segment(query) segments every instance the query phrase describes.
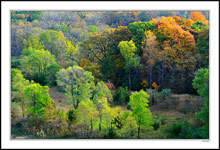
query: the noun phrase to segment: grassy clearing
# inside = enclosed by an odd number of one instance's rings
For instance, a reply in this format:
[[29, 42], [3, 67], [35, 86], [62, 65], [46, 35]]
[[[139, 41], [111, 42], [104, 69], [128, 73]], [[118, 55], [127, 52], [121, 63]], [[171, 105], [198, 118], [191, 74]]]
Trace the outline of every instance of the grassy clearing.
[[54, 101], [56, 105], [57, 110], [58, 109], [62, 109], [66, 112], [71, 108], [72, 108], [71, 104], [70, 104], [65, 96], [65, 93], [63, 92], [58, 91], [57, 87], [51, 87], [49, 91], [49, 93], [51, 97]]

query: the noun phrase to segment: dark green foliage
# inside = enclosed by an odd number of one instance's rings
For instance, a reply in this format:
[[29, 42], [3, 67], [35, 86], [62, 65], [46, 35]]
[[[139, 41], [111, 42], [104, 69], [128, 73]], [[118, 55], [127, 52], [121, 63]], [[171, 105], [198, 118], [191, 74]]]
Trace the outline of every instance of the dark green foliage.
[[179, 132], [179, 138], [184, 139], [201, 139], [200, 132], [200, 130], [193, 126], [185, 125], [182, 127], [180, 134]]
[[34, 76], [30, 78], [29, 76], [26, 77], [30, 80], [34, 80], [34, 82], [39, 83], [44, 86], [45, 85], [50, 81], [48, 80], [46, 75], [42, 74], [38, 75], [39, 74], [35, 74]]
[[173, 123], [172, 126], [169, 131], [169, 136], [170, 138], [185, 139], [208, 139], [209, 137], [209, 133], [207, 133], [208, 129], [205, 129], [209, 127], [208, 126], [204, 126], [199, 128], [194, 126], [189, 125], [188, 122], [176, 122], [178, 123]]
[[127, 109], [131, 110], [131, 104], [129, 102], [127, 105]]
[[141, 43], [143, 40], [144, 36], [144, 32], [149, 30], [153, 31], [156, 27], [152, 22], [143, 22], [139, 21], [139, 22], [130, 23], [128, 26], [128, 29], [132, 32], [134, 36], [134, 40], [135, 44], [138, 49], [139, 56], [140, 55], [142, 55], [143, 51], [141, 47], [142, 45], [142, 43]]
[[101, 69], [103, 77], [103, 80], [114, 80], [115, 76], [115, 70], [114, 72], [115, 68], [115, 65], [114, 61], [110, 58], [106, 57], [108, 58], [103, 58], [102, 60]]
[[131, 93], [130, 92], [127, 87], [123, 88], [124, 87], [121, 87], [117, 88], [117, 89], [114, 95], [114, 97], [113, 95], [115, 101], [120, 104], [125, 104], [129, 101], [129, 97]]
[[183, 123], [179, 122], [175, 123], [173, 123], [170, 129], [170, 133], [169, 131], [171, 138], [173, 138], [179, 137], [179, 135], [183, 127]]
[[199, 32], [205, 27], [206, 27], [206, 24], [201, 21], [198, 20], [198, 21], [193, 24], [192, 24], [191, 28], [194, 29]]
[[11, 62], [11, 68], [19, 68], [20, 63], [20, 59], [12, 59]]
[[198, 34], [197, 40], [196, 42], [196, 46], [201, 56], [200, 57], [202, 58], [198, 59], [199, 66], [206, 68], [209, 66], [209, 29], [208, 27], [204, 27]]
[[109, 130], [108, 131], [106, 135], [104, 135], [104, 139], [116, 139], [117, 137], [116, 131], [112, 128]]
[[154, 121], [153, 125], [152, 125], [154, 129], [155, 130], [156, 130], [160, 127], [160, 123], [158, 121]]
[[[199, 69], [196, 74], [196, 76], [194, 80], [193, 81], [193, 87], [196, 89], [200, 96], [202, 96], [203, 100], [203, 106], [200, 112], [197, 113], [197, 117], [206, 125], [210, 124], [209, 123], [209, 69]], [[205, 129], [207, 129], [206, 127]]]
[[56, 64], [52, 64], [50, 65], [46, 68], [47, 72], [47, 80], [51, 86], [57, 85], [56, 84], [56, 73], [61, 69], [60, 65]]
[[67, 120], [70, 126], [76, 119], [76, 111], [74, 109], [70, 109], [67, 113]]

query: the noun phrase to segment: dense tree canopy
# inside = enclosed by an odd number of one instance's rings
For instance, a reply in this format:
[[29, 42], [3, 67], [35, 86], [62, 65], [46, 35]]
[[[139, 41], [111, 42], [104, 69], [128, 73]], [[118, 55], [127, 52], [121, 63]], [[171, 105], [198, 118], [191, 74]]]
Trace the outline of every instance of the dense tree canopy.
[[17, 136], [28, 134], [33, 138], [115, 138], [203, 138], [208, 138], [209, 132], [209, 25], [209, 11], [203, 11], [87, 11], [11, 11], [11, 98], [11, 105], [12, 133]]

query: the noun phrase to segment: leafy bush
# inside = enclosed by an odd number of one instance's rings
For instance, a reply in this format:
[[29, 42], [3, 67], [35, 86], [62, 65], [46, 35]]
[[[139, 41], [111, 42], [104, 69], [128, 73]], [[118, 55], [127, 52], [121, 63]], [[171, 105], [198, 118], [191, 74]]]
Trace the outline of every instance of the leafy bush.
[[187, 122], [176, 122], [178, 123], [174, 123], [171, 130], [170, 129], [170, 134], [171, 138], [188, 139], [208, 139], [207, 133], [205, 132], [208, 131], [202, 128], [204, 127], [199, 128], [194, 126], [189, 125], [189, 123]]
[[158, 121], [154, 121], [152, 127], [153, 125], [154, 130], [156, 130], [160, 127], [160, 123]]
[[160, 93], [161, 96], [164, 101], [165, 99], [170, 97], [172, 93], [171, 89], [163, 89]]
[[104, 135], [104, 139], [116, 139], [117, 137], [117, 135], [114, 129], [112, 128], [109, 130], [108, 130], [107, 134]]
[[173, 123], [171, 128], [170, 131], [170, 136], [173, 138], [178, 138], [183, 126], [184, 125], [180, 122], [176, 122], [178, 123]]
[[159, 92], [153, 89], [148, 89], [146, 90], [147, 94], [151, 95], [150, 96], [149, 100], [150, 106], [157, 104], [158, 102], [159, 104], [159, 96], [160, 98]]
[[114, 95], [114, 101], [115, 99], [118, 103], [122, 104], [120, 103], [125, 104], [129, 101], [130, 92], [126, 86], [126, 88], [121, 87], [117, 88], [117, 89]]
[[187, 125], [184, 125], [182, 128], [180, 133], [179, 134], [179, 138], [184, 139], [200, 139], [201, 138], [199, 129], [195, 127]]
[[38, 131], [39, 131], [45, 127], [46, 127], [47, 123], [47, 120], [44, 116], [34, 115], [32, 117], [31, 115], [28, 119], [28, 122], [27, 123], [29, 131], [35, 133]]
[[70, 109], [67, 113], [67, 120], [69, 125], [71, 125], [76, 119], [76, 111], [74, 109]]

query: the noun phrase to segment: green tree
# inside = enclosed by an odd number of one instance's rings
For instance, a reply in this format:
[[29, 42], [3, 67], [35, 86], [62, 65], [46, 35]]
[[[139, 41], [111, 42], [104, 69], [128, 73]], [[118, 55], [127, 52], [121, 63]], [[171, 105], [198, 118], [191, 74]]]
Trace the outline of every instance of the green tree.
[[31, 47], [27, 49], [25, 49], [22, 51], [21, 60], [21, 67], [20, 65], [21, 71], [25, 74], [23, 75], [29, 79], [33, 79], [33, 80], [42, 84], [46, 84], [48, 82], [47, 79], [47, 73], [48, 75], [47, 68], [48, 66], [56, 64], [55, 56], [53, 55], [48, 51], [43, 49], [39, 50], [33, 49]]
[[56, 85], [56, 73], [61, 69], [60, 65], [57, 64], [57, 63], [53, 63], [55, 64], [52, 64], [48, 66], [47, 66], [46, 70], [47, 74], [46, 76], [47, 76], [48, 83], [52, 86]]
[[72, 41], [66, 40], [65, 43], [65, 47], [66, 47], [64, 51], [64, 58], [66, 66], [73, 66], [75, 62], [76, 61], [77, 61], [76, 57], [78, 53], [78, 44], [77, 44], [74, 46], [75, 45], [70, 42]]
[[132, 112], [133, 115], [137, 123], [138, 133], [138, 138], [140, 138], [140, 132], [142, 129], [147, 130], [152, 128], [152, 116], [151, 112], [149, 108], [149, 100], [148, 102], [149, 95], [145, 92], [142, 89], [140, 92], [136, 92], [131, 95], [130, 98], [130, 102], [129, 102], [131, 106]]
[[196, 113], [197, 118], [202, 121], [204, 125], [201, 128], [201, 134], [202, 138], [209, 138], [209, 69], [203, 68], [197, 71], [195, 79], [193, 81], [193, 87], [198, 90], [197, 91], [200, 96], [202, 96], [203, 100], [203, 107], [202, 107], [200, 112]]
[[121, 104], [127, 104], [125, 103], [129, 102], [130, 91], [129, 91], [127, 87], [123, 88], [124, 87], [121, 87], [117, 88], [117, 89], [114, 95], [114, 100], [115, 100]]
[[12, 77], [11, 80], [12, 80], [11, 85], [13, 91], [14, 91], [16, 99], [18, 99], [18, 100], [21, 105], [22, 115], [24, 120], [24, 91], [25, 87], [29, 85], [30, 84], [32, 84], [29, 81], [24, 78], [20, 70], [16, 69], [12, 69], [11, 72]]
[[125, 68], [128, 73], [129, 71], [129, 86], [131, 92], [131, 70], [132, 68], [136, 68], [136, 72], [137, 72], [137, 68], [140, 67], [140, 58], [137, 54], [136, 56], [135, 53], [137, 49], [133, 41], [131, 39], [128, 43], [128, 41], [121, 41], [118, 46], [120, 49], [120, 51], [122, 55], [126, 61]]
[[54, 112], [56, 107], [56, 106], [52, 98], [50, 97], [49, 92], [49, 88], [46, 86], [42, 86], [39, 84], [34, 83], [34, 84], [29, 85], [24, 88], [24, 95], [25, 103], [24, 108], [25, 106], [25, 112], [23, 112], [27, 115], [28, 121], [28, 125], [30, 129], [41, 129], [45, 127], [49, 121], [49, 120], [51, 117], [52, 112]]
[[92, 93], [94, 86], [94, 77], [93, 77], [91, 72], [86, 71], [82, 68], [78, 66], [72, 66], [74, 67], [69, 67], [66, 69], [61, 69], [57, 74], [57, 82], [58, 86], [63, 87], [66, 93], [67, 98], [69, 99], [75, 109], [78, 108], [78, 105], [80, 101], [85, 100], [92, 97]]
[[89, 99], [85, 100], [80, 102], [78, 107], [77, 110], [77, 124], [84, 127], [85, 131], [87, 132], [89, 129], [90, 126], [90, 130], [91, 134], [93, 132], [93, 128], [97, 119], [98, 112], [94, 103]]
[[66, 47], [65, 43], [65, 39], [66, 40], [64, 35], [60, 30], [59, 32], [54, 30], [45, 30], [47, 31], [43, 32], [39, 35], [40, 41], [44, 46], [44, 48], [48, 50], [49, 52], [50, 50], [50, 53], [55, 55], [58, 62], [61, 66], [64, 66], [64, 51]]
[[82, 53], [88, 58], [96, 62], [102, 62], [102, 59], [107, 57], [108, 55], [108, 47], [110, 43], [111, 40], [110, 35], [113, 31], [111, 30], [106, 30], [105, 32], [99, 33], [93, 33], [89, 38], [84, 41], [83, 41], [81, 45], [83, 49]]
[[129, 114], [125, 120], [123, 126], [121, 130], [121, 133], [125, 136], [123, 137], [128, 137], [132, 138], [136, 135], [137, 131], [137, 124], [135, 118], [131, 115], [133, 114]]
[[94, 26], [89, 26], [88, 33], [89, 31], [89, 35], [92, 35], [94, 33], [98, 33], [99, 32], [98, 27], [93, 25]]
[[128, 25], [128, 29], [131, 31], [134, 36], [134, 40], [136, 47], [137, 45], [138, 52], [141, 57], [142, 53], [142, 42], [144, 38], [145, 32], [146, 31], [150, 30], [152, 31], [157, 27], [151, 22], [144, 22], [138, 21], [140, 22], [135, 22], [131, 23]]
[[55, 108], [55, 104], [52, 98], [50, 97], [49, 92], [49, 88], [46, 86], [41, 86], [40, 84], [36, 83], [29, 85], [24, 88], [24, 92], [25, 102], [26, 112], [24, 112], [30, 116], [33, 115], [38, 115], [42, 116], [46, 114], [47, 110], [47, 109], [54, 108]]
[[103, 80], [105, 80], [105, 81], [110, 79], [114, 79], [115, 77], [115, 73], [114, 68], [115, 70], [115, 65], [114, 60], [108, 57], [107, 58], [103, 58], [102, 61], [101, 69]]
[[137, 49], [134, 42], [131, 40], [129, 41], [121, 41], [118, 46], [120, 49], [120, 51], [122, 55], [125, 59], [126, 60], [128, 60], [134, 57], [135, 53]]
[[102, 129], [103, 123], [103, 118], [105, 118], [105, 121], [106, 119], [108, 123], [109, 121], [109, 120], [111, 121], [109, 118], [111, 118], [111, 109], [108, 102], [106, 97], [103, 97], [99, 98], [94, 98], [93, 100], [97, 108], [99, 121], [99, 131], [103, 130]]
[[94, 89], [93, 95], [94, 93], [93, 99], [99, 99], [103, 97], [106, 97], [108, 101], [108, 102], [112, 102], [113, 98], [111, 92], [106, 84], [102, 81], [98, 82], [95, 88]]
[[26, 40], [25, 38], [23, 42], [24, 44], [24, 48], [27, 49], [30, 47], [32, 47], [34, 49], [44, 49], [44, 46], [40, 41], [39, 35], [42, 33], [43, 29], [39, 27], [33, 27], [30, 34], [29, 38]]

